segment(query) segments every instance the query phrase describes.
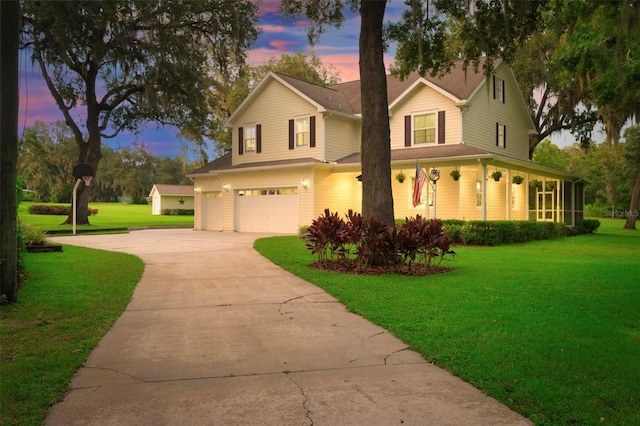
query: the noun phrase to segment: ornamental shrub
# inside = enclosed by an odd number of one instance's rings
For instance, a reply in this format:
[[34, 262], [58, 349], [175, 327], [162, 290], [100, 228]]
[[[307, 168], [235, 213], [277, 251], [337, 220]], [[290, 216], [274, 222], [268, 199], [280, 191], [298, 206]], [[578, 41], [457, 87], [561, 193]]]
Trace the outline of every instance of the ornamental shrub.
[[[58, 205], [40, 204], [32, 204], [28, 209], [29, 214], [54, 215], [64, 215], [68, 216], [71, 212], [71, 206]], [[88, 208], [88, 214], [89, 216], [98, 214], [98, 209], [94, 209]]]
[[194, 210], [192, 209], [162, 209], [161, 211], [161, 215], [180, 216], [193, 216], [194, 214]]
[[389, 268], [397, 268], [406, 265], [409, 273], [414, 265], [419, 265], [423, 269], [431, 267], [435, 258], [439, 266], [446, 254], [456, 254], [449, 249], [453, 241], [447, 234], [440, 220], [427, 220], [418, 215], [416, 218], [407, 218], [395, 226], [388, 226], [375, 217], [364, 219], [361, 214], [349, 210], [346, 221], [339, 217], [338, 213], [332, 213], [326, 208], [323, 215], [315, 219], [302, 235], [308, 249], [318, 256], [318, 266], [324, 267], [332, 260], [355, 260], [355, 268], [357, 272], [367, 272], [370, 268], [381, 266]]
[[601, 224], [599, 220], [595, 219], [585, 219], [577, 222], [575, 229], [577, 234], [586, 234], [595, 232], [599, 228]]

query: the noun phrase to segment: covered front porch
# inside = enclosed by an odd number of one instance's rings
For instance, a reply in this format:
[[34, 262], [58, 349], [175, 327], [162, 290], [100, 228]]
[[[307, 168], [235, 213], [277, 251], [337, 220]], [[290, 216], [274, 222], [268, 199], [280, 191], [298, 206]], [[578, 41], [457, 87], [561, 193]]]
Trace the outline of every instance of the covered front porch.
[[[479, 220], [524, 220], [562, 222], [572, 225], [583, 218], [583, 183], [578, 177], [568, 173], [540, 166], [519, 162], [501, 161], [494, 158], [490, 160], [462, 161], [435, 161], [431, 159], [418, 160], [419, 167], [429, 176], [420, 196], [420, 204], [413, 206], [413, 190], [415, 179], [415, 162], [399, 168], [394, 164], [392, 169], [394, 198], [394, 208], [396, 217], [412, 216], [416, 214], [444, 219]], [[400, 182], [396, 177], [400, 172], [408, 176], [404, 182]], [[437, 180], [430, 179], [439, 176]]]

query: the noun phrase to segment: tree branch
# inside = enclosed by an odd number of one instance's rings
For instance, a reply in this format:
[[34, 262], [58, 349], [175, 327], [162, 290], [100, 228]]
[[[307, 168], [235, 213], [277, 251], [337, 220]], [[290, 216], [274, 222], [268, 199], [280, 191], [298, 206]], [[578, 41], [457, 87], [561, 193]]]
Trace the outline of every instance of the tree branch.
[[39, 50], [34, 50], [34, 55], [40, 66], [41, 73], [56, 103], [63, 114], [66, 124], [70, 127], [78, 144], [84, 141], [82, 133], [80, 129], [73, 119], [70, 113], [69, 108], [65, 105], [64, 100], [58, 91], [47, 72], [45, 63]]

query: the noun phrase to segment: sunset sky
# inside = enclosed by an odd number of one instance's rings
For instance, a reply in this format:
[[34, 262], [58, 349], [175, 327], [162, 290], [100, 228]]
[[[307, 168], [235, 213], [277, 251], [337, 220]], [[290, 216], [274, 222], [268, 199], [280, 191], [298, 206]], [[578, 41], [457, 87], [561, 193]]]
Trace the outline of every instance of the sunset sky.
[[[345, 8], [345, 21], [340, 29], [330, 29], [320, 39], [313, 48], [309, 46], [307, 38], [307, 23], [304, 19], [292, 20], [285, 19], [279, 15], [280, 0], [263, 0], [260, 10], [260, 24], [262, 32], [253, 48], [248, 53], [248, 62], [252, 65], [262, 64], [273, 57], [300, 52], [308, 53], [313, 51], [321, 60], [324, 65], [331, 65], [340, 71], [342, 81], [350, 81], [359, 79], [358, 62], [358, 43], [360, 24], [359, 14], [350, 12], [349, 8]], [[64, 119], [56, 106], [38, 70], [27, 57], [22, 57], [20, 75], [20, 103], [19, 128], [24, 129], [33, 125], [36, 121], [53, 122]], [[174, 127], [157, 128], [152, 122], [138, 135], [121, 133], [117, 138], [102, 141], [114, 148], [125, 147], [134, 142], [144, 143], [154, 155], [180, 156], [180, 145], [176, 137], [177, 131]], [[392, 0], [387, 3], [385, 22], [397, 22], [406, 6], [403, 0]], [[573, 137], [567, 132], [562, 135], [553, 137], [552, 141], [561, 146], [573, 143]], [[393, 63], [394, 54], [393, 45], [384, 57], [387, 68]], [[598, 138], [598, 132], [594, 132], [594, 138]]]
[[[308, 45], [305, 20], [287, 20], [279, 15], [279, 1], [263, 0], [260, 11], [260, 24], [262, 32], [252, 50], [248, 51], [248, 62], [252, 65], [259, 65], [274, 57], [278, 58], [283, 54], [293, 54], [297, 52], [314, 52], [321, 60], [324, 65], [332, 65], [341, 72], [342, 81], [359, 80], [358, 63], [358, 43], [360, 23], [360, 16], [346, 8], [346, 19], [341, 29], [332, 29], [322, 36], [313, 48]], [[53, 122], [63, 119], [62, 114], [58, 109], [49, 92], [39, 71], [28, 58], [21, 58], [20, 83], [20, 101], [19, 128], [23, 129], [32, 126], [36, 121]], [[115, 148], [127, 146], [133, 142], [145, 143], [155, 155], [165, 155], [174, 156], [180, 154], [180, 148], [176, 137], [177, 129], [170, 127], [159, 128], [154, 124], [149, 124], [140, 135], [123, 134], [112, 140], [102, 140], [108, 145]], [[385, 21], [397, 21], [405, 6], [403, 0], [391, 0], [387, 6]], [[387, 66], [393, 62], [393, 51], [384, 56]]]

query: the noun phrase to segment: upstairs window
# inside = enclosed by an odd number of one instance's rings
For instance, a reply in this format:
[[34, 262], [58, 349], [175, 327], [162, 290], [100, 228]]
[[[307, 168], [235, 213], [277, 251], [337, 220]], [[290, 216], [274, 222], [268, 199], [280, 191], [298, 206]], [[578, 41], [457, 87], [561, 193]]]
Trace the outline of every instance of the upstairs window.
[[497, 102], [505, 103], [505, 84], [504, 80], [494, 75], [493, 78], [493, 99], [499, 101]]
[[244, 126], [244, 151], [247, 153], [252, 153], [256, 152], [256, 126]]
[[238, 154], [242, 155], [246, 153], [261, 153], [261, 124], [253, 125], [255, 124], [250, 124], [245, 126], [238, 128]]
[[419, 113], [405, 116], [405, 147], [428, 145], [426, 144], [441, 144], [445, 144], [445, 111]]
[[289, 149], [308, 148], [306, 147], [314, 148], [316, 145], [316, 141], [315, 116], [308, 116], [304, 117], [300, 117], [289, 120]]
[[309, 117], [304, 117], [302, 118], [297, 118], [295, 121], [295, 148], [306, 147], [309, 145]]
[[499, 123], [496, 123], [496, 146], [502, 148], [506, 148], [506, 125], [503, 125]]
[[413, 120], [413, 135], [414, 145], [432, 143], [436, 142], [436, 113], [429, 113], [427, 114], [414, 115]]

